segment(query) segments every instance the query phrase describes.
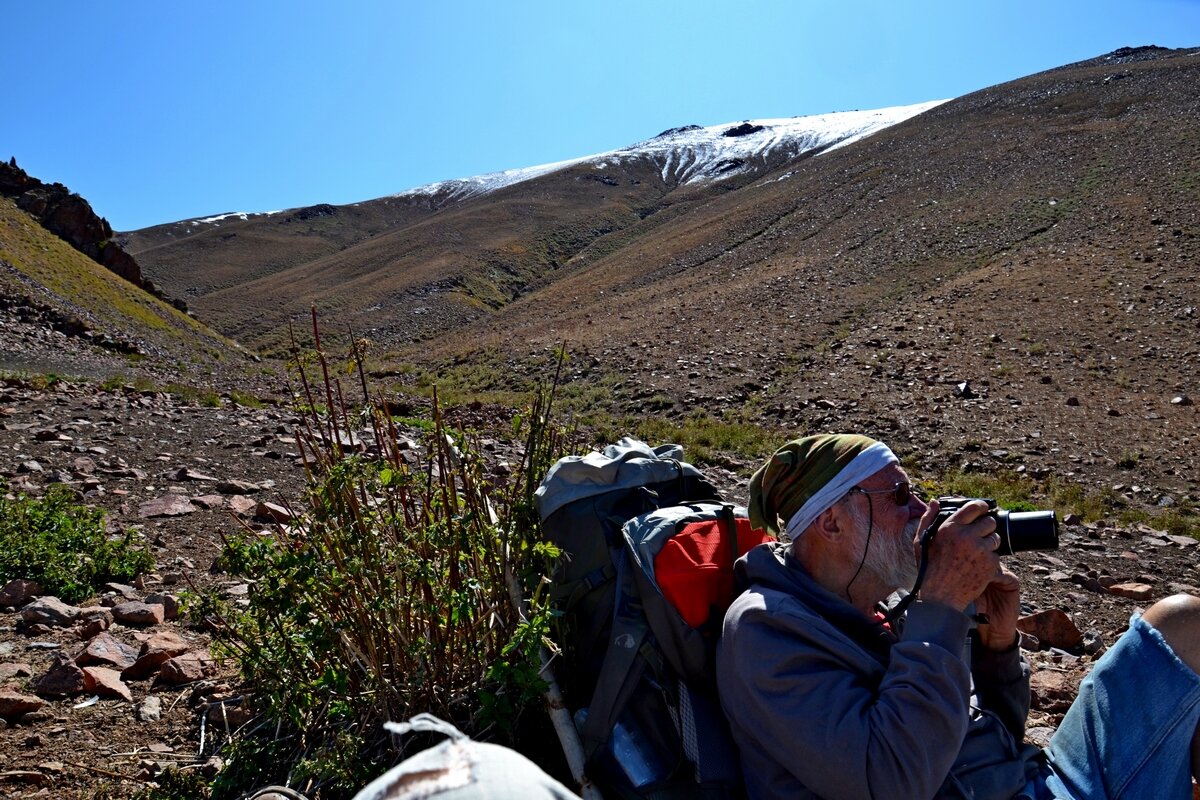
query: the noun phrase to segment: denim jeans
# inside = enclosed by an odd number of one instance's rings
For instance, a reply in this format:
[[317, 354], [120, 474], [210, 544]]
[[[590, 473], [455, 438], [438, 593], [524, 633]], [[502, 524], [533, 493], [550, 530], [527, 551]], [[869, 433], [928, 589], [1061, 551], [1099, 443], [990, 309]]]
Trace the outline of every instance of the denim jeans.
[[1135, 615], [1127, 632], [1106, 652], [1080, 686], [1079, 694], [1047, 747], [1048, 772], [1030, 794], [1038, 798], [1137, 800], [1191, 800], [1190, 743], [1200, 721], [1200, 677], [1178, 658], [1158, 631]]

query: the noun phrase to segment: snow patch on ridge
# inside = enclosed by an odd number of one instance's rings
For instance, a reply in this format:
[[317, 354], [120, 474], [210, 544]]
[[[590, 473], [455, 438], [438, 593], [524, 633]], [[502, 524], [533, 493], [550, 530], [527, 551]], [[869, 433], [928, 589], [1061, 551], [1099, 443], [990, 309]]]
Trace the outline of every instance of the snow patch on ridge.
[[252, 216], [270, 216], [282, 212], [276, 209], [276, 211], [258, 212], [229, 212], [219, 215], [203, 218], [187, 220], [180, 224], [192, 225], [203, 224], [218, 224], [226, 219], [235, 218], [245, 221]]
[[[395, 198], [430, 197], [442, 203], [464, 200], [581, 164], [590, 164], [599, 169], [628, 160], [649, 158], [655, 163], [664, 183], [682, 186], [731, 176], [748, 170], [770, 158], [789, 159], [812, 150], [827, 152], [845, 146], [946, 102], [939, 100], [913, 105], [785, 118], [759, 119], [708, 126], [689, 125], [670, 129], [650, 139], [620, 149], [552, 163], [427, 184], [390, 196]], [[188, 234], [198, 225], [218, 225], [225, 220], [274, 215], [282, 211], [232, 212], [174, 223], [185, 227]]]
[[[817, 148], [825, 152], [845, 146], [946, 102], [939, 100], [919, 104], [864, 111], [839, 112], [790, 118], [758, 119], [712, 126], [687, 126], [671, 129], [651, 139], [620, 149], [539, 166], [515, 169], [429, 184], [398, 193], [392, 197], [436, 196], [445, 201], [463, 200], [577, 165], [591, 163], [598, 168], [636, 158], [651, 158], [659, 167], [663, 182], [674, 182], [680, 186], [729, 176], [750, 168], [754, 160], [764, 161], [775, 154], [788, 159]], [[734, 134], [738, 129], [752, 132]]]

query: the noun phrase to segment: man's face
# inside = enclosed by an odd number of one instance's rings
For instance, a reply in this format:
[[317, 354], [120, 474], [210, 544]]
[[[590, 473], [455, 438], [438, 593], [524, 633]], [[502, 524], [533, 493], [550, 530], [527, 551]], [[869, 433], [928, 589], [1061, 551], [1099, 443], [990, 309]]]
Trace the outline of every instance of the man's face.
[[919, 522], [928, 506], [911, 491], [907, 504], [897, 505], [891, 490], [896, 484], [909, 482], [908, 476], [898, 465], [892, 464], [857, 485], [871, 494], [854, 493], [850, 498], [851, 513], [856, 529], [854, 544], [856, 551], [863, 560], [863, 570], [892, 589], [910, 589], [915, 582], [918, 569], [918, 560], [914, 543]]

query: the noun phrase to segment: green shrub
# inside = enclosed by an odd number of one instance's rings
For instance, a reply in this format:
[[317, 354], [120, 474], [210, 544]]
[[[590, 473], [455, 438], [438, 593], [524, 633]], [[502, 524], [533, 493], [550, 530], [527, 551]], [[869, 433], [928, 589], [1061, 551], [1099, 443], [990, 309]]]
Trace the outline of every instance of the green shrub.
[[154, 566], [153, 557], [145, 547], [136, 546], [130, 533], [112, 541], [105, 536], [104, 511], [77, 504], [71, 491], [60, 485], [53, 485], [41, 499], [19, 496], [13, 501], [0, 496], [0, 583], [19, 578], [37, 581], [46, 593], [55, 595], [67, 602], [76, 602], [92, 595], [98, 587], [109, 581], [127, 582]]
[[[554, 550], [541, 544], [531, 495], [545, 470], [559, 454], [562, 442], [548, 423], [552, 389], [538, 394], [529, 413], [514, 420], [514, 428], [527, 435], [522, 466], [501, 482], [490, 481], [466, 434], [447, 431], [435, 391], [423, 461], [411, 466], [400, 449], [400, 435], [381, 400], [371, 400], [360, 365], [363, 406], [352, 408], [319, 347], [315, 358], [295, 358], [301, 426], [298, 441], [307, 469], [307, 489], [294, 524], [229, 539], [223, 560], [231, 570], [246, 576], [251, 586], [248, 608], [236, 611], [211, 594], [198, 598], [189, 613], [215, 624], [217, 649], [234, 659], [257, 701], [257, 734], [237, 736], [226, 751], [230, 763], [214, 785], [215, 797], [232, 796], [254, 785], [285, 782], [328, 798], [352, 794], [397, 755], [381, 724], [427, 711], [446, 718], [477, 738], [500, 738], [546, 686], [538, 671], [538, 653], [549, 631], [550, 616], [540, 588]], [[348, 431], [374, 446], [364, 453], [342, 447]], [[521, 597], [532, 598], [528, 614], [519, 611]]]

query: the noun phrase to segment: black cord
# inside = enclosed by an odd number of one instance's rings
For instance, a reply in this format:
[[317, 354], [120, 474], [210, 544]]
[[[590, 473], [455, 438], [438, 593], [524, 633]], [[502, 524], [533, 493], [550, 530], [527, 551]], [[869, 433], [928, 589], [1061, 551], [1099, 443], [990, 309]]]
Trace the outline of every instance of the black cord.
[[865, 563], [870, 543], [873, 530], [873, 505], [869, 495], [863, 495], [868, 498], [869, 521], [866, 541], [860, 562], [854, 574], [846, 586], [845, 591], [847, 597], [853, 605], [850, 588], [861, 572]]
[[916, 599], [925, 577], [928, 565], [928, 555], [929, 547], [932, 542], [937, 529], [936, 525], [931, 525], [922, 532], [920, 539], [920, 558], [917, 576], [910, 592], [904, 597], [889, 611], [873, 624], [880, 625], [887, 625], [899, 618]]

